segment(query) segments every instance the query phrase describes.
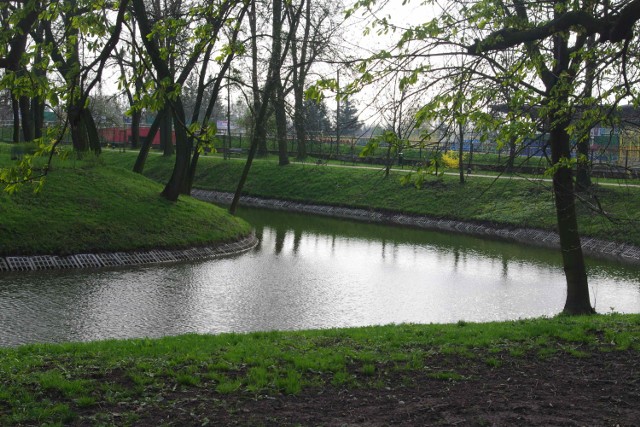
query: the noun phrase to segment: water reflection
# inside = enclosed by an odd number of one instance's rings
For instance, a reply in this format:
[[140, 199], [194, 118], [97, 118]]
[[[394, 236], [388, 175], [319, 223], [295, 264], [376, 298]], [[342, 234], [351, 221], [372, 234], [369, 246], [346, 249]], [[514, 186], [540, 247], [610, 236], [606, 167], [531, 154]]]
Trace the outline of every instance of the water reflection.
[[[550, 251], [458, 236], [274, 212], [251, 210], [242, 214], [255, 225], [261, 243], [254, 251], [235, 257], [198, 263], [140, 267], [89, 272], [80, 271], [0, 275], [0, 346], [24, 343], [171, 335], [189, 332], [209, 332], [318, 328], [409, 322], [415, 323], [496, 320], [555, 314], [561, 310], [565, 296], [565, 286], [558, 254]], [[640, 271], [607, 262], [589, 261], [592, 295], [599, 311], [640, 312]]]

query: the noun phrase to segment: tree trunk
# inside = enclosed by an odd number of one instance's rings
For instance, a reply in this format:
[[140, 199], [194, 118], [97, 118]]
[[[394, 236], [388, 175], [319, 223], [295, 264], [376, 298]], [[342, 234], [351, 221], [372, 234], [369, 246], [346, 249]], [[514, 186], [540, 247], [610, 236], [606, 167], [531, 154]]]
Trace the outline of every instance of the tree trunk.
[[[576, 190], [579, 192], [587, 191], [592, 185], [591, 178], [591, 166], [589, 158], [590, 152], [589, 144], [590, 140], [589, 130], [585, 129], [584, 134], [579, 137], [576, 148], [577, 154], [577, 163]], [[586, 58], [585, 71], [584, 98], [590, 100], [592, 96], [595, 74], [595, 60], [592, 58]], [[587, 49], [591, 50], [595, 44], [595, 36], [589, 36], [587, 43]]]
[[80, 159], [89, 149], [88, 142], [86, 136], [86, 132], [83, 131], [82, 126], [81, 114], [82, 114], [80, 107], [76, 106], [77, 99], [75, 102], [71, 102], [67, 110], [67, 116], [69, 124], [73, 148]]
[[101, 149], [100, 140], [96, 125], [91, 112], [89, 109], [85, 108], [82, 111], [81, 121], [83, 121], [83, 125], [85, 129], [87, 134], [87, 138], [90, 149], [97, 155], [101, 154]]
[[281, 84], [277, 84], [278, 87], [276, 91], [276, 95], [274, 103], [274, 107], [276, 119], [278, 151], [279, 155], [279, 165], [284, 166], [289, 164], [287, 140], [287, 126], [284, 96], [282, 86]]
[[[173, 119], [176, 125], [175, 131], [176, 135], [176, 158], [172, 174], [161, 195], [171, 201], [177, 201], [188, 169], [192, 144], [187, 135], [185, 115], [181, 98], [178, 94], [174, 100], [165, 100], [170, 105]], [[133, 5], [141, 33], [141, 37], [153, 65], [156, 69], [158, 78], [162, 80], [168, 79], [170, 83], [167, 91], [175, 90], [175, 83], [166, 61], [163, 60], [162, 55], [154, 39], [151, 37], [152, 31], [145, 8], [144, 0], [133, 0]]]
[[307, 156], [307, 151], [306, 142], [307, 138], [306, 127], [306, 114], [304, 102], [304, 93], [301, 87], [295, 87], [294, 90], [295, 103], [294, 108], [295, 108], [294, 117], [294, 126], [296, 134], [297, 150], [297, 160], [304, 160]]
[[464, 171], [463, 150], [464, 132], [463, 125], [460, 121], [458, 124], [459, 132], [459, 148], [458, 153], [459, 179], [460, 185], [465, 183]]
[[43, 136], [44, 126], [44, 114], [45, 106], [40, 97], [36, 97], [32, 99], [32, 106], [31, 108], [33, 116], [34, 134], [34, 138], [38, 139]]
[[20, 142], [20, 110], [19, 103], [16, 97], [12, 95], [11, 97], [11, 101], [13, 117], [13, 131], [12, 140], [15, 144]]
[[161, 121], [161, 116], [157, 114], [153, 122], [145, 139], [142, 144], [133, 169], [133, 172], [141, 174], [143, 172], [147, 157], [149, 152], [152, 145], [153, 140], [158, 131]]
[[[258, 146], [262, 138], [266, 137], [266, 126], [265, 126], [269, 101], [277, 84], [276, 77], [279, 76], [277, 68], [280, 63], [279, 50], [276, 44], [279, 37], [279, 28], [274, 24], [272, 43], [272, 49], [267, 78], [263, 92], [263, 97], [260, 101], [260, 109], [254, 112], [254, 123], [251, 144], [245, 165], [229, 209], [230, 214], [235, 215], [241, 193], [247, 178], [254, 158], [258, 150]], [[274, 16], [281, 13], [282, 0], [275, 0], [273, 10]], [[253, 11], [255, 19], [255, 8]]]
[[29, 142], [33, 140], [33, 124], [30, 99], [25, 96], [19, 96], [19, 102], [23, 135], [25, 142]]
[[141, 116], [141, 112], [137, 110], [134, 110], [131, 116], [131, 137], [130, 142], [133, 149], [140, 147], [140, 130]]
[[184, 109], [180, 97], [176, 97], [178, 98], [172, 102], [173, 118], [177, 125], [175, 130], [176, 136], [176, 145], [175, 149], [176, 159], [172, 175], [161, 194], [164, 197], [171, 201], [177, 201], [182, 189], [182, 185], [187, 176], [192, 148], [192, 142], [188, 137], [185, 127], [184, 128], [185, 118]]
[[514, 171], [515, 160], [516, 154], [516, 142], [512, 140], [508, 142], [509, 154], [505, 168], [505, 172], [510, 173]]
[[578, 230], [578, 218], [576, 213], [575, 190], [573, 186], [573, 172], [570, 161], [571, 157], [571, 143], [567, 129], [571, 123], [571, 116], [566, 107], [569, 102], [568, 84], [564, 79], [572, 79], [571, 72], [569, 68], [570, 60], [568, 45], [568, 37], [563, 34], [556, 34], [553, 39], [553, 52], [554, 58], [553, 69], [546, 73], [544, 79], [547, 99], [551, 107], [546, 120], [550, 127], [549, 132], [549, 143], [551, 147], [551, 162], [554, 169], [553, 176], [553, 188], [560, 241], [560, 250], [562, 254], [562, 263], [567, 283], [567, 297], [563, 312], [570, 315], [594, 313], [589, 299], [589, 286], [580, 237]]
[[[553, 176], [553, 186], [561, 251], [567, 286], [567, 297], [563, 312], [570, 315], [583, 314], [590, 314], [594, 312], [590, 302], [588, 282], [582, 249], [578, 230], [572, 174], [572, 169], [568, 166], [558, 166]], [[569, 123], [565, 122], [552, 127], [550, 134], [550, 141], [553, 165], [556, 166], [561, 160], [570, 158], [570, 139], [566, 129]]]
[[273, 0], [273, 33], [272, 56], [273, 66], [272, 70], [275, 87], [273, 103], [276, 121], [276, 129], [279, 158], [279, 166], [289, 165], [287, 141], [287, 128], [284, 92], [281, 75], [282, 36], [282, 0]]
[[[256, 128], [255, 124], [261, 108], [261, 95], [258, 80], [259, 71], [258, 70], [257, 17], [255, 4], [256, 0], [251, 0], [251, 4], [249, 14], [249, 21], [251, 37], [252, 82], [253, 107], [252, 112], [253, 126], [254, 132]], [[256, 136], [259, 138], [256, 142], [258, 144], [256, 154], [261, 157], [268, 156], [268, 149], [266, 139], [266, 132], [260, 132], [260, 135], [251, 135], [252, 142]]]
[[554, 169], [553, 180], [553, 186], [560, 246], [567, 286], [567, 296], [563, 312], [570, 315], [589, 314], [595, 312], [590, 302], [588, 282], [578, 228], [572, 172], [570, 161], [571, 155], [571, 146], [570, 139], [567, 129], [570, 125], [571, 119], [566, 107], [569, 101], [569, 94], [566, 88], [570, 86], [569, 60], [568, 39], [565, 35], [555, 35], [554, 40], [554, 62], [553, 71], [545, 84], [547, 96], [553, 103], [548, 116], [548, 123], [550, 124], [549, 141], [551, 149], [552, 165]]
[[577, 151], [577, 165], [576, 186], [576, 190], [579, 192], [587, 191], [591, 186], [591, 167], [589, 157], [590, 152], [589, 143], [589, 136], [588, 135], [579, 140], [576, 147]]
[[170, 105], [167, 102], [164, 107], [158, 114], [161, 115], [160, 136], [160, 144], [163, 151], [163, 156], [172, 156], [174, 153], [173, 141], [172, 128], [172, 113]]

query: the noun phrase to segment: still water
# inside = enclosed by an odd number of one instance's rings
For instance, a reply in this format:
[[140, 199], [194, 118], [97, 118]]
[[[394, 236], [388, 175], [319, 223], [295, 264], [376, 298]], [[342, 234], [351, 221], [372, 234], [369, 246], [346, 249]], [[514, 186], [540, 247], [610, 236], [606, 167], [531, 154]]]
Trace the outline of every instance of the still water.
[[[0, 347], [39, 342], [85, 341], [110, 338], [155, 337], [193, 332], [210, 333], [284, 329], [324, 328], [407, 322], [414, 323], [503, 320], [555, 314], [562, 310], [565, 297], [565, 284], [558, 253], [552, 251], [461, 236], [261, 210], [246, 210], [241, 214], [255, 226], [261, 244], [250, 252], [229, 258], [185, 264], [159, 265], [95, 271], [38, 272], [0, 275]], [[640, 269], [610, 262], [589, 260], [592, 299], [598, 311], [640, 312]]]

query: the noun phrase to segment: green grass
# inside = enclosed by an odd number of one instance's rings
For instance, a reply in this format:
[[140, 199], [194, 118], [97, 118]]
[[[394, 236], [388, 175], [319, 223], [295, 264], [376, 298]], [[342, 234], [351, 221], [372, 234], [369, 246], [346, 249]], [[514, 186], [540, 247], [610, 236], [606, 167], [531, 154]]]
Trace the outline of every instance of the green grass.
[[[321, 204], [344, 206], [426, 215], [433, 217], [490, 223], [502, 225], [556, 230], [556, 216], [550, 182], [500, 179], [471, 178], [462, 186], [456, 176], [430, 177], [419, 190], [411, 185], [401, 185], [400, 179], [404, 172], [395, 171], [386, 179], [381, 169], [341, 168], [311, 164], [294, 164], [280, 168], [272, 159], [258, 160], [254, 162], [244, 190], [249, 195]], [[596, 186], [591, 194], [578, 204], [579, 224], [582, 235], [630, 243], [640, 245], [640, 221], [637, 214], [640, 210], [640, 188], [622, 185], [618, 187]], [[234, 191], [244, 163], [241, 159], [225, 160], [204, 155], [200, 160], [195, 185], [199, 188], [223, 191]], [[153, 153], [148, 160], [144, 175], [161, 182], [168, 178], [174, 160]], [[104, 152], [105, 163], [130, 169], [135, 161], [136, 153]], [[605, 216], [595, 208], [600, 205], [606, 212]]]
[[[147, 178], [119, 168], [102, 165], [100, 160], [91, 159], [86, 161], [56, 160], [53, 169], [46, 178], [45, 187], [37, 194], [27, 184], [12, 196], [2, 192], [0, 198], [0, 255], [67, 254], [93, 252], [125, 251], [137, 249], [179, 248], [203, 245], [232, 240], [250, 232], [250, 227], [245, 221], [230, 216], [221, 209], [188, 197], [182, 197], [175, 204], [160, 197], [161, 185]], [[0, 166], [10, 164], [7, 149], [0, 151]]]
[[[559, 354], [579, 358], [602, 351], [640, 351], [640, 315], [611, 314], [585, 317], [562, 317], [479, 324], [451, 325], [403, 325], [309, 331], [211, 335], [188, 335], [158, 339], [117, 340], [87, 343], [47, 344], [0, 349], [0, 425], [29, 424], [81, 423], [84, 415], [111, 425], [114, 410], [134, 424], [138, 405], [153, 405], [170, 410], [181, 396], [208, 396], [206, 405], [221, 404], [226, 395], [267, 396], [298, 394], [309, 388], [327, 387], [383, 389], [389, 376], [405, 375], [408, 379], [420, 375], [442, 381], [466, 381], [465, 366], [477, 361], [497, 370], [503, 358], [513, 355], [546, 358]], [[443, 358], [455, 357], [454, 368], [442, 366]]]

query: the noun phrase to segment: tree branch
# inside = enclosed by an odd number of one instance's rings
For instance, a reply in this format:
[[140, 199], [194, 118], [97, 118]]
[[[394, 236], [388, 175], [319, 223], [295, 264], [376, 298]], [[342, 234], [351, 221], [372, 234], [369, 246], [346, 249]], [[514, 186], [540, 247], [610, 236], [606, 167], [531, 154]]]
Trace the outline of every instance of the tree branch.
[[573, 28], [581, 28], [583, 35], [600, 35], [599, 42], [609, 41], [618, 42], [631, 38], [633, 34], [633, 26], [640, 18], [640, 0], [632, 0], [616, 14], [603, 18], [598, 18], [585, 11], [569, 11], [552, 20], [538, 26], [523, 30], [518, 30], [510, 28], [495, 31], [482, 40], [477, 40], [466, 48], [470, 54], [479, 54], [490, 51], [502, 50], [516, 46], [524, 43], [538, 41], [558, 33], [567, 31]]

